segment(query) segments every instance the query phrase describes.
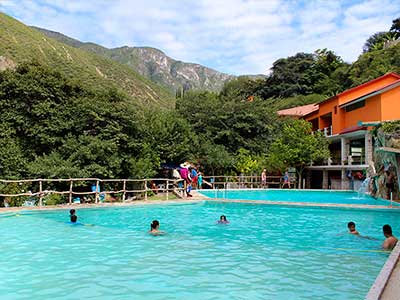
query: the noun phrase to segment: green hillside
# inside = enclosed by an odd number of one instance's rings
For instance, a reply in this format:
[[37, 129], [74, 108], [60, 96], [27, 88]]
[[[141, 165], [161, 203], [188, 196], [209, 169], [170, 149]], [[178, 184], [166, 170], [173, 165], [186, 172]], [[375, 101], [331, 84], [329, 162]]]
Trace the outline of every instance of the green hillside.
[[162, 107], [173, 107], [174, 100], [170, 92], [138, 74], [128, 67], [120, 64], [110, 59], [72, 47], [57, 41], [41, 33], [0, 12], [0, 69], [2, 68], [1, 61], [5, 60], [10, 64], [9, 60], [15, 63], [29, 62], [33, 61], [45, 65], [56, 68], [68, 77], [73, 78], [95, 89], [105, 86], [114, 85], [121, 88], [135, 100], [134, 103], [151, 104]]

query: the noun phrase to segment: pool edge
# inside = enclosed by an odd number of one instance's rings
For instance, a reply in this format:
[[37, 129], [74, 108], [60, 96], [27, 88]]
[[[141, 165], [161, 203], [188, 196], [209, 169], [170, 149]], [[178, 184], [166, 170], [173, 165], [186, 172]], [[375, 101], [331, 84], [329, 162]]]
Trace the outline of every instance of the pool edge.
[[399, 283], [400, 273], [400, 243], [398, 242], [382, 268], [375, 281], [371, 287], [365, 299], [366, 300], [397, 300], [400, 294], [400, 287]]

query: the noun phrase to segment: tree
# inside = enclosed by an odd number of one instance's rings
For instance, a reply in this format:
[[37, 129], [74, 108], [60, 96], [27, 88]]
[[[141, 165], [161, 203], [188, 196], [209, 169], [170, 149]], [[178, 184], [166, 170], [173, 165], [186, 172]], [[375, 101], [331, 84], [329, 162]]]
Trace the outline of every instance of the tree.
[[390, 29], [390, 32], [392, 32], [396, 33], [396, 38], [399, 38], [400, 36], [400, 18], [398, 18], [392, 21], [392, 25]]
[[386, 42], [396, 40], [397, 36], [397, 33], [393, 32], [379, 32], [372, 35], [372, 36], [368, 38], [363, 47], [363, 53], [371, 52], [381, 50], [384, 48]]
[[291, 119], [284, 122], [281, 134], [272, 144], [267, 155], [267, 161], [269, 165], [269, 169], [274, 169], [282, 171], [286, 170], [289, 167], [295, 167], [299, 178], [299, 188], [300, 186], [303, 172], [305, 167], [311, 163], [328, 158], [329, 156], [328, 144], [326, 138], [317, 132], [312, 134], [311, 125], [309, 122], [302, 120], [291, 120]]
[[385, 74], [389, 72], [400, 72], [400, 43], [389, 48], [365, 53], [360, 56], [357, 61], [353, 63], [349, 71], [349, 78], [352, 83], [352, 87], [376, 78]]
[[298, 53], [294, 56], [280, 59], [274, 62], [272, 67], [270, 76], [266, 79], [264, 87], [262, 91], [262, 95], [264, 98], [277, 97], [288, 97], [298, 95], [306, 95], [312, 93], [312, 84], [316, 79], [316, 75], [313, 67], [315, 63], [313, 54], [303, 53]]
[[[137, 176], [137, 165], [146, 166], [149, 175], [158, 169], [160, 158], [157, 149], [153, 145], [166, 145], [161, 142], [169, 130], [164, 130], [161, 135], [153, 134], [150, 148], [146, 146], [147, 131], [139, 126], [137, 108], [125, 95], [115, 88], [107, 86], [93, 90], [80, 83], [67, 78], [58, 71], [36, 64], [21, 64], [16, 69], [0, 72], [0, 112], [2, 116], [0, 120], [0, 145], [4, 145], [1, 151], [0, 174], [3, 178], [44, 177], [98, 177], [102, 178], [131, 177]], [[160, 117], [151, 119], [154, 124], [159, 124]], [[185, 133], [181, 128], [175, 128], [180, 133]], [[158, 126], [157, 131], [164, 127], [169, 128], [168, 126]]]
[[249, 149], [256, 154], [265, 152], [273, 137], [277, 122], [277, 118], [276, 114], [267, 102], [255, 97], [252, 102], [235, 98], [231, 99], [226, 96], [221, 96], [214, 93], [206, 92], [190, 92], [182, 100], [177, 102], [177, 108], [179, 115], [186, 119], [196, 134], [201, 134], [213, 143], [219, 145], [223, 145], [232, 155], [241, 148]]
[[250, 152], [251, 151], [245, 150], [247, 149], [240, 148], [237, 153], [235, 166], [238, 173], [250, 174], [260, 169], [260, 165], [258, 159], [252, 156]]
[[280, 59], [274, 62], [272, 67], [270, 76], [265, 80], [264, 85], [258, 85], [259, 91], [255, 92], [266, 98], [276, 97], [283, 98], [293, 97], [301, 95], [318, 94], [327, 95], [331, 95], [337, 92], [339, 83], [336, 77], [332, 76], [335, 71], [340, 68], [347, 65], [344, 61], [331, 50], [323, 49], [317, 49], [314, 54], [306, 53], [298, 53], [294, 56]]
[[223, 175], [230, 170], [232, 170], [234, 165], [234, 158], [226, 149], [223, 145], [216, 145], [204, 137], [200, 137], [199, 140], [200, 140], [197, 151], [192, 154], [191, 160], [199, 163], [204, 169], [204, 174], [212, 174], [213, 176], [218, 175]]

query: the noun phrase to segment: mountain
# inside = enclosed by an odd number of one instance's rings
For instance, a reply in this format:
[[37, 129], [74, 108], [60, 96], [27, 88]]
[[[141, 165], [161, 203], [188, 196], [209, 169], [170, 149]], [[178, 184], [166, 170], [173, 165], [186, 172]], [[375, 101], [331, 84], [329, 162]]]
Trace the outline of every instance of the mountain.
[[147, 79], [142, 76], [127, 66], [119, 63], [111, 59], [70, 46], [55, 40], [40, 32], [27, 26], [20, 22], [0, 12], [0, 69], [11, 68], [20, 63], [27, 62], [34, 62], [53, 67], [60, 71], [66, 75], [97, 89], [103, 87], [112, 86], [122, 90], [131, 97], [133, 103], [149, 105], [153, 104], [158, 107], [172, 107], [175, 101], [171, 92]]
[[219, 72], [201, 65], [174, 60], [161, 51], [157, 49], [149, 47], [122, 47], [109, 49], [94, 43], [89, 43], [79, 41], [60, 33], [36, 27], [32, 27], [52, 38], [76, 48], [83, 49], [112, 59], [128, 66], [143, 76], [150, 79], [154, 82], [159, 83], [167, 87], [172, 91], [182, 88], [201, 89], [217, 91], [221, 90], [225, 82], [236, 77], [234, 76]]

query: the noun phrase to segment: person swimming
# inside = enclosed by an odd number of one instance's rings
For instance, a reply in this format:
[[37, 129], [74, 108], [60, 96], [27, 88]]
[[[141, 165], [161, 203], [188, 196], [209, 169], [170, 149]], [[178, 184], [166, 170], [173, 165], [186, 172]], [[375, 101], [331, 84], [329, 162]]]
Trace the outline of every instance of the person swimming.
[[70, 220], [72, 223], [76, 223], [77, 222], [77, 218], [75, 209], [72, 209], [68, 212], [70, 212]]
[[398, 241], [398, 240], [392, 233], [392, 229], [390, 225], [387, 224], [383, 226], [383, 233], [386, 238], [382, 246], [383, 249], [388, 250], [392, 250], [396, 245]]
[[356, 229], [356, 225], [355, 223], [351, 221], [351, 222], [348, 223], [347, 226], [349, 230], [349, 233], [355, 235], [360, 235], [358, 231]]
[[149, 233], [153, 235], [162, 235], [166, 233], [164, 231], [160, 231], [159, 228], [160, 224], [158, 220], [153, 220], [151, 224], [150, 223], [150, 228]]
[[220, 224], [228, 224], [229, 222], [226, 217], [225, 215], [221, 215], [220, 218], [217, 223]]

